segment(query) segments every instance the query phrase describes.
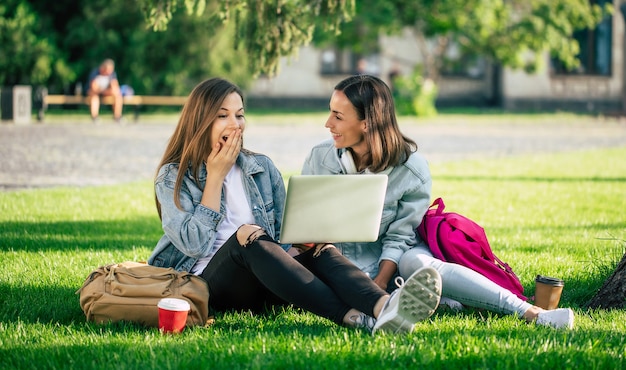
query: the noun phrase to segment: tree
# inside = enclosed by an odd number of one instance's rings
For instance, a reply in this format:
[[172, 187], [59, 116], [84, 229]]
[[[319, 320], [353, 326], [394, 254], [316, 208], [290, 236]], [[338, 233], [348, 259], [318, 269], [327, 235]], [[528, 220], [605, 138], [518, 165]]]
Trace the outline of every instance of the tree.
[[243, 53], [234, 51], [231, 45], [225, 41], [233, 32], [232, 26], [224, 25], [207, 18], [187, 14], [180, 10], [175, 12], [170, 20], [168, 29], [161, 32], [154, 32], [147, 27], [142, 9], [136, 3], [122, 0], [93, 0], [84, 3], [79, 17], [74, 17], [67, 22], [63, 41], [64, 49], [72, 52], [71, 66], [79, 73], [80, 81], [85, 82], [90, 70], [99, 64], [102, 59], [109, 57], [116, 61], [116, 69], [122, 83], [132, 86], [137, 94], [164, 95], [186, 95], [200, 81], [212, 75], [223, 76], [244, 87], [252, 80], [247, 58]]
[[28, 4], [15, 1], [9, 1], [0, 7], [0, 85], [31, 84], [44, 83], [54, 74], [63, 80], [71, 79], [74, 75], [62, 58], [58, 50], [50, 38], [45, 36], [38, 24], [38, 16]]
[[0, 7], [0, 83], [44, 84], [51, 92], [73, 93], [72, 84], [84, 83], [90, 71], [105, 58], [114, 58], [121, 82], [131, 85], [138, 94], [186, 94], [200, 80], [212, 75], [223, 76], [245, 88], [258, 73], [277, 74], [280, 57], [295, 54], [300, 46], [310, 41], [317, 17], [331, 19], [322, 28], [331, 32], [354, 12], [354, 0], [222, 0], [218, 1], [196, 0], [142, 0], [135, 2], [120, 0], [92, 0], [88, 1], [62, 0], [6, 0]]
[[[233, 48], [243, 50], [249, 59], [250, 67], [254, 74], [264, 73], [271, 76], [278, 73], [280, 57], [296, 54], [299, 47], [310, 42], [316, 25], [328, 32], [335, 32], [339, 24], [349, 19], [354, 11], [354, 0], [222, 0], [218, 1], [196, 0], [140, 0], [147, 22], [154, 30], [161, 31], [166, 29], [176, 11], [183, 6], [189, 14], [204, 15], [217, 22], [228, 23], [233, 21], [235, 29], [235, 37], [233, 37]], [[318, 19], [323, 19], [324, 23], [319, 23]]]
[[607, 309], [626, 309], [626, 253], [620, 261], [614, 271], [605, 282], [593, 298], [587, 303], [586, 307], [596, 309], [600, 308]]
[[[339, 28], [341, 32], [336, 41], [339, 46], [349, 46], [357, 53], [372, 51], [372, 41], [380, 34], [395, 34], [407, 27], [412, 29], [424, 61], [424, 74], [435, 80], [439, 79], [439, 72], [448, 47], [453, 43], [461, 47], [463, 51], [481, 55], [505, 66], [533, 71], [542, 66], [544, 52], [548, 52], [565, 63], [571, 69], [578, 65], [579, 44], [571, 37], [575, 30], [595, 27], [612, 9], [611, 4], [602, 7], [589, 0], [516, 0], [362, 0], [357, 3], [355, 15], [351, 21], [342, 23]], [[328, 38], [320, 37], [317, 41], [327, 42]], [[360, 34], [361, 40], [354, 37]]]
[[[478, 0], [474, 1], [457, 1], [445, 2], [447, 6], [441, 6], [439, 2], [427, 2], [435, 5], [416, 7], [413, 13], [402, 19], [407, 24], [414, 24], [418, 37], [435, 37], [437, 40], [435, 48], [422, 47], [427, 55], [426, 72], [436, 80], [439, 76], [438, 71], [445, 49], [451, 42], [455, 42], [465, 50], [480, 54], [497, 63], [514, 68], [523, 68], [531, 72], [542, 67], [544, 51], [560, 60], [570, 69], [578, 66], [579, 45], [572, 36], [575, 30], [595, 27], [605, 15], [603, 9], [587, 0], [508, 0]], [[424, 39], [419, 43], [425, 45]]]
[[[357, 3], [355, 15], [351, 21], [342, 23], [339, 28], [341, 34], [335, 39], [336, 45], [348, 47], [358, 54], [375, 53], [376, 47], [372, 40], [378, 40], [378, 34], [395, 34], [406, 28], [412, 29], [423, 62], [419, 68], [424, 80], [430, 79], [436, 85], [439, 80], [449, 47], [453, 44], [463, 54], [479, 55], [496, 64], [533, 71], [541, 68], [546, 51], [570, 68], [578, 66], [579, 45], [572, 35], [575, 30], [595, 27], [612, 9], [611, 4], [601, 7], [588, 0], [377, 0], [362, 0]], [[329, 38], [325, 35], [315, 35], [318, 43], [329, 43]]]
[[160, 95], [186, 95], [199, 81], [213, 75], [223, 76], [245, 88], [253, 78], [248, 57], [243, 50], [234, 50], [232, 41], [236, 35], [233, 21], [225, 23], [211, 18], [187, 14], [181, 9], [172, 12], [168, 30], [153, 33], [146, 23], [144, 13], [137, 3], [123, 0], [92, 0], [88, 1], [64, 0], [8, 0], [0, 5], [0, 84], [20, 84], [45, 85], [51, 93], [74, 93], [74, 84], [85, 83], [90, 71], [106, 58], [114, 58], [121, 83], [131, 85], [136, 93]]

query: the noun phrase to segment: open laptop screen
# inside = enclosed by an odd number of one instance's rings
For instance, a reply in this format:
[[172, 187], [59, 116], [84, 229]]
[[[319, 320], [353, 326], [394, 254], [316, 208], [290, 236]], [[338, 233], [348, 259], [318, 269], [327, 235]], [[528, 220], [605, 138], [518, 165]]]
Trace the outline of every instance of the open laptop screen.
[[377, 240], [385, 197], [388, 179], [386, 175], [376, 174], [359, 174], [357, 175], [296, 175], [289, 178], [286, 199], [284, 206], [280, 242], [284, 244], [302, 243], [345, 242], [367, 242]]

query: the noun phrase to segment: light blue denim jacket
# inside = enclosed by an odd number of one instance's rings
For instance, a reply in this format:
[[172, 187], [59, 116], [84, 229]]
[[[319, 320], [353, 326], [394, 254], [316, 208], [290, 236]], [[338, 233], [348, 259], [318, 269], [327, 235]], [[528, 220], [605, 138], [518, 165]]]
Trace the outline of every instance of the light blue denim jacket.
[[[412, 153], [406, 162], [396, 167], [386, 169], [382, 172], [388, 176], [388, 182], [378, 239], [374, 242], [342, 243], [336, 244], [337, 248], [350, 260], [373, 279], [378, 273], [379, 264], [383, 260], [388, 260], [398, 264], [403, 253], [421, 242], [415, 231], [430, 205], [432, 181], [428, 165], [425, 159], [419, 153]], [[332, 140], [327, 140], [314, 147], [306, 159], [303, 167], [302, 174], [346, 174], [346, 169], [342, 166], [339, 157], [347, 149], [336, 149]]]
[[[216, 239], [216, 232], [225, 215], [224, 196], [222, 192], [222, 200], [219, 213], [200, 204], [207, 174], [206, 167], [202, 164], [197, 181], [197, 185], [190, 168], [187, 168], [180, 193], [180, 202], [183, 210], [177, 208], [174, 202], [174, 187], [179, 168], [177, 162], [161, 166], [155, 181], [155, 193], [161, 205], [163, 235], [148, 260], [149, 265], [165, 267], [172, 267], [180, 271], [190, 271], [198, 259], [207, 255]], [[265, 229], [269, 236], [278, 241], [282, 217], [283, 205], [285, 201], [285, 186], [281, 174], [270, 159], [264, 155], [242, 151], [236, 161], [243, 173], [243, 184], [256, 224]], [[289, 245], [282, 248], [288, 249]]]

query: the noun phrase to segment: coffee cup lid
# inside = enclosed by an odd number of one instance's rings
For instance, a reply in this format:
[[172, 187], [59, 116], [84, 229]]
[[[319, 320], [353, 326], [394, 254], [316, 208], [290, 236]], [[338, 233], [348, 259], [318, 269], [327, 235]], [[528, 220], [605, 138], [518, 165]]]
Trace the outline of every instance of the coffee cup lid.
[[159, 301], [157, 306], [160, 308], [172, 311], [190, 311], [190, 304], [186, 300], [174, 298], [164, 298]]
[[560, 279], [552, 277], [537, 275], [536, 279], [536, 282], [554, 286], [562, 286], [564, 285], [564, 281]]

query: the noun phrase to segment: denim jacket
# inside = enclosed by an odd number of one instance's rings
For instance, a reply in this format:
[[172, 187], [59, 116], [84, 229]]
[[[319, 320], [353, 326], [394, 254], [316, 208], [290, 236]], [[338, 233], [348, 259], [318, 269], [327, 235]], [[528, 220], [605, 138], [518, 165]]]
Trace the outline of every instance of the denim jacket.
[[[427, 162], [421, 155], [415, 152], [411, 154], [408, 160], [396, 167], [388, 168], [382, 172], [388, 176], [388, 181], [378, 240], [374, 242], [336, 243], [342, 254], [373, 279], [378, 273], [379, 264], [383, 260], [388, 260], [398, 264], [403, 253], [421, 242], [415, 231], [430, 205], [432, 180]], [[302, 174], [346, 174], [346, 169], [342, 166], [339, 157], [347, 149], [336, 149], [332, 140], [327, 140], [314, 147], [306, 159], [303, 167]]]
[[[207, 255], [214, 243], [217, 229], [225, 216], [224, 196], [222, 192], [222, 200], [219, 213], [200, 204], [207, 175], [206, 168], [203, 164], [199, 171], [199, 177], [195, 179], [190, 168], [186, 169], [180, 193], [180, 202], [183, 210], [177, 208], [174, 202], [174, 188], [179, 168], [178, 162], [161, 166], [155, 181], [155, 193], [161, 205], [163, 235], [148, 260], [149, 264], [162, 267], [172, 267], [180, 271], [190, 271], [198, 259]], [[264, 155], [242, 151], [236, 161], [243, 173], [243, 184], [256, 224], [265, 229], [268, 235], [278, 241], [282, 217], [283, 205], [285, 201], [285, 186], [281, 174], [270, 159]], [[286, 250], [289, 246], [283, 246]]]

